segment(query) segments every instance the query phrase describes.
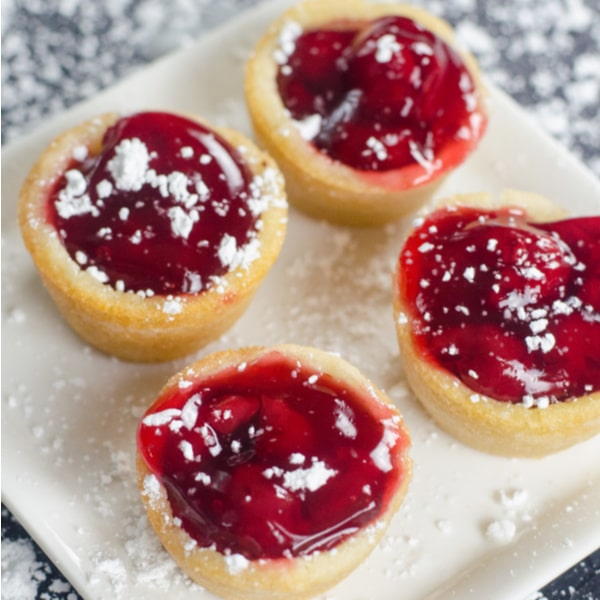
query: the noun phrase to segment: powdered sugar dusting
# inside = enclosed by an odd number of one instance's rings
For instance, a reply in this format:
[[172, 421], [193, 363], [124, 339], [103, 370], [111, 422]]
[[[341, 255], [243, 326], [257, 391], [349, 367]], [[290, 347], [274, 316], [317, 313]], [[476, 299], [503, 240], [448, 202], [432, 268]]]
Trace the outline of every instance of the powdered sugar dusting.
[[58, 199], [55, 204], [58, 214], [63, 218], [67, 219], [76, 216], [83, 215], [89, 213], [93, 215], [98, 214], [98, 209], [92, 204], [89, 196], [86, 192], [87, 184], [81, 172], [75, 169], [71, 169], [65, 173], [66, 183], [65, 187], [59, 192]]
[[2, 600], [76, 600], [76, 595], [70, 584], [63, 580], [54, 577], [49, 565], [38, 560], [32, 542], [27, 539], [11, 539], [5, 538], [4, 531], [6, 512], [3, 508], [2, 574]]
[[516, 531], [516, 525], [512, 520], [506, 519], [494, 521], [489, 524], [486, 530], [486, 534], [491, 541], [500, 544], [507, 544], [514, 538]]
[[329, 479], [337, 474], [336, 470], [328, 468], [323, 461], [313, 460], [312, 465], [308, 468], [289, 471], [284, 474], [284, 486], [291, 491], [306, 490], [313, 492], [325, 485]]
[[301, 26], [296, 21], [289, 21], [285, 23], [280, 32], [278, 40], [278, 46], [273, 55], [274, 60], [280, 65], [286, 65], [289, 56], [294, 52], [296, 39], [299, 37], [302, 32]]
[[166, 409], [157, 413], [151, 413], [146, 416], [143, 420], [143, 424], [147, 426], [158, 427], [162, 426], [170, 422], [175, 418], [180, 416], [182, 411], [179, 409], [171, 408], [173, 409]]
[[322, 117], [318, 114], [314, 114], [308, 116], [301, 120], [295, 120], [294, 124], [298, 130], [302, 138], [308, 141], [314, 139], [319, 132], [321, 127]]
[[157, 506], [157, 504], [161, 498], [161, 489], [160, 482], [154, 474], [149, 474], [144, 477], [143, 484], [142, 494], [144, 495], [151, 506]]
[[194, 394], [187, 400], [184, 406], [181, 411], [181, 419], [185, 427], [190, 430], [195, 426], [198, 414], [200, 403], [201, 405], [201, 398], [200, 394]]
[[176, 206], [168, 209], [167, 214], [170, 220], [172, 233], [176, 237], [180, 237], [186, 239], [188, 238], [192, 230], [195, 220], [192, 215], [188, 213], [180, 206]]
[[397, 426], [392, 418], [382, 420], [383, 428], [383, 434], [381, 440], [373, 450], [370, 456], [374, 463], [381, 471], [386, 472], [390, 471], [393, 467], [390, 453], [390, 449], [394, 446], [399, 437]]
[[401, 45], [393, 34], [386, 34], [377, 39], [375, 59], [380, 63], [386, 63], [391, 60], [395, 52], [401, 49]]
[[178, 447], [186, 461], [194, 461], [195, 457], [193, 447], [189, 441], [185, 440], [181, 440]]
[[529, 499], [529, 494], [526, 489], [518, 488], [517, 489], [503, 490], [505, 489], [499, 491], [499, 498], [501, 503], [505, 508], [510, 510], [519, 509], [525, 507]]
[[229, 573], [233, 575], [236, 575], [247, 569], [250, 563], [243, 555], [238, 553], [236, 554], [232, 554], [225, 556], [225, 560]]
[[[40, 564], [36, 561], [34, 551], [31, 542], [24, 540], [11, 541], [7, 540], [2, 542], [2, 597], [6, 600], [36, 600], [38, 588], [37, 575]], [[46, 577], [42, 572], [42, 577]]]
[[335, 417], [336, 416], [335, 426], [344, 436], [352, 439], [356, 438], [357, 432], [356, 428], [353, 422], [353, 415], [352, 411], [348, 405], [339, 399], [336, 399]]
[[236, 239], [229, 234], [225, 233], [218, 248], [217, 253], [222, 265], [230, 270], [234, 270], [238, 268], [248, 269], [251, 264], [260, 256], [260, 241], [255, 237], [242, 246], [238, 247]]
[[109, 172], [110, 172], [118, 189], [125, 191], [139, 191], [146, 182], [146, 177], [150, 159], [150, 155], [146, 146], [139, 138], [123, 139], [115, 148], [115, 155], [107, 164]]
[[181, 313], [183, 309], [183, 304], [181, 299], [170, 296], [163, 302], [162, 307], [162, 311], [168, 315], [172, 316]]
[[306, 468], [301, 468], [285, 471], [278, 467], [271, 467], [263, 471], [264, 476], [268, 479], [277, 478], [282, 478], [282, 485], [290, 491], [295, 492], [316, 491], [326, 484], [328, 480], [336, 475], [337, 471], [328, 467], [324, 461], [320, 460], [316, 457], [313, 457], [310, 466]]

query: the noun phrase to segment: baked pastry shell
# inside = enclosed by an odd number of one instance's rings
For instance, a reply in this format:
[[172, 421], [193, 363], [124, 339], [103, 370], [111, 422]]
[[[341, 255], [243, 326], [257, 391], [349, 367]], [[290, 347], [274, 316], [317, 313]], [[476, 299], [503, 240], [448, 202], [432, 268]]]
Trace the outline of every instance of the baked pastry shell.
[[[283, 180], [273, 160], [242, 135], [230, 129], [210, 127], [235, 148], [244, 147], [244, 160], [253, 175], [264, 175], [261, 192], [274, 199], [262, 214], [263, 228], [259, 232], [261, 254], [247, 269], [239, 268], [223, 275], [225, 291], [221, 294], [215, 286], [196, 295], [175, 295], [182, 300], [179, 314], [169, 314], [163, 311], [165, 296], [141, 298], [135, 294], [116, 291], [112, 286], [102, 284], [81, 268], [69, 255], [56, 230], [47, 218], [49, 197], [57, 181], [71, 165], [74, 148], [85, 146], [90, 156], [101, 153], [104, 132], [119, 119], [119, 115], [111, 113], [93, 118], [61, 134], [50, 143], [32, 168], [21, 189], [19, 204], [19, 219], [23, 238], [46, 287], [61, 313], [72, 328], [87, 342], [104, 352], [126, 360], [146, 362], [164, 361], [187, 355], [217, 338], [239, 318], [246, 308], [258, 286], [278, 256], [286, 231], [287, 208]], [[206, 126], [200, 118], [185, 116]]]
[[[402, 275], [399, 261], [393, 284], [394, 294], [394, 315], [398, 339], [407, 379], [415, 394], [440, 427], [464, 443], [478, 450], [499, 455], [519, 457], [540, 457], [566, 448], [600, 433], [600, 391], [550, 405], [544, 409], [531, 409], [522, 405], [499, 401], [481, 394], [479, 402], [473, 403], [469, 398], [475, 393], [451, 373], [424, 356], [412, 337], [411, 311], [402, 296]], [[546, 222], [564, 218], [566, 212], [542, 196], [514, 190], [505, 190], [497, 200], [485, 193], [457, 195], [437, 202], [422, 215], [445, 206], [460, 206], [484, 209], [495, 209], [503, 207], [523, 208], [532, 222]]]
[[276, 82], [278, 66], [273, 58], [280, 32], [287, 22], [295, 21], [304, 29], [315, 28], [339, 19], [370, 20], [389, 15], [406, 16], [421, 24], [441, 38], [459, 53], [475, 83], [479, 111], [485, 114], [483, 103], [484, 92], [475, 60], [470, 53], [458, 48], [452, 28], [444, 21], [419, 8], [391, 3], [372, 4], [362, 0], [305, 0], [287, 11], [271, 25], [256, 47], [246, 67], [245, 82], [245, 96], [255, 134], [259, 142], [275, 159], [284, 173], [289, 200], [298, 208], [312, 216], [350, 226], [376, 226], [395, 220], [418, 207], [430, 198], [452, 170], [465, 159], [464, 155], [458, 160], [444, 147], [438, 154], [445, 162], [445, 168], [426, 184], [408, 188], [406, 184], [422, 171], [418, 165], [409, 165], [400, 169], [380, 172], [359, 171], [327, 156], [303, 139], [289, 116], [281, 99]]
[[[392, 455], [392, 462], [401, 467], [401, 479], [398, 488], [391, 493], [386, 510], [375, 521], [332, 549], [303, 557], [251, 561], [247, 569], [235, 575], [230, 573], [223, 554], [209, 548], [196, 548], [187, 552], [183, 549], [192, 539], [184, 529], [175, 525], [165, 489], [161, 484], [159, 499], [149, 498], [144, 492], [144, 479], [150, 472], [138, 449], [137, 460], [138, 483], [150, 523], [164, 546], [180, 567], [192, 580], [221, 597], [234, 600], [280, 600], [309, 598], [330, 588], [352, 571], [374, 548], [382, 537], [393, 515], [403, 501], [411, 476], [411, 461], [406, 451], [410, 438], [402, 420], [398, 424], [403, 441], [396, 456]], [[358, 396], [373, 415], [384, 418], [399, 414], [388, 397], [368, 380], [354, 367], [332, 354], [314, 348], [285, 344], [267, 348], [253, 347], [214, 353], [196, 362], [171, 378], [160, 393], [159, 398], [176, 389], [180, 380], [199, 380], [244, 362], [251, 362], [270, 353], [279, 353], [287, 359], [298, 360], [304, 367], [329, 374], [345, 386], [358, 391]]]

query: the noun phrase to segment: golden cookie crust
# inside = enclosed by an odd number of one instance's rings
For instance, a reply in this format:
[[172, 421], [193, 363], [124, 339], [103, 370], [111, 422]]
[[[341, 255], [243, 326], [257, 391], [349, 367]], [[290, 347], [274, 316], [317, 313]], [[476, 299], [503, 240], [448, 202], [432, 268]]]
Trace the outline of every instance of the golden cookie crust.
[[399, 186], [399, 181], [412, 180], [416, 167], [410, 166], [381, 173], [358, 171], [326, 156], [303, 139], [288, 115], [279, 94], [276, 83], [277, 65], [273, 58], [281, 29], [290, 21], [297, 22], [304, 29], [313, 28], [343, 17], [371, 20], [388, 15], [408, 16], [439, 36], [459, 53], [475, 82], [479, 111], [485, 115], [483, 104], [484, 91], [475, 60], [470, 53], [458, 48], [454, 34], [448, 23], [416, 7], [391, 3], [374, 4], [361, 0], [305, 0], [287, 11], [271, 25], [256, 47], [246, 67], [245, 82], [245, 97], [256, 136], [259, 142], [275, 159], [284, 173], [289, 199], [295, 206], [312, 216], [347, 225], [358, 226], [375, 226], [395, 220], [416, 208], [430, 198], [452, 168], [448, 169], [425, 184], [410, 188]]
[[[101, 152], [103, 135], [121, 116], [111, 112], [91, 119], [61, 134], [50, 143], [32, 168], [22, 186], [19, 203], [19, 219], [23, 238], [44, 283], [62, 315], [73, 329], [87, 342], [102, 351], [126, 360], [145, 362], [164, 361], [187, 355], [220, 336], [241, 316], [257, 288], [278, 256], [286, 231], [287, 207], [283, 179], [272, 159], [241, 134], [229, 129], [210, 127], [235, 147], [245, 148], [244, 160], [254, 175], [269, 175], [261, 180], [261, 192], [273, 199], [262, 215], [263, 227], [258, 236], [261, 244], [261, 255], [246, 269], [239, 268], [224, 275], [225, 293], [219, 293], [215, 286], [196, 295], [179, 296], [182, 310], [177, 314], [169, 314], [163, 311], [165, 296], [142, 298], [132, 293], [119, 292], [110, 286], [101, 284], [72, 260], [46, 216], [48, 197], [56, 182], [70, 166], [74, 148], [85, 146], [91, 156]], [[198, 117], [183, 115], [204, 125], [204, 121]]]
[[[413, 339], [410, 307], [406, 304], [401, 292], [402, 273], [397, 269], [394, 279], [394, 314], [398, 339], [407, 379], [415, 394], [440, 427], [464, 443], [485, 452], [507, 456], [540, 457], [566, 448], [600, 433], [600, 391], [563, 402], [551, 404], [545, 409], [529, 409], [522, 405], [504, 402], [479, 394], [481, 400], [474, 404], [470, 399], [474, 392], [451, 373], [423, 358]], [[543, 197], [530, 193], [506, 189], [497, 200], [487, 193], [457, 195], [437, 202], [423, 211], [423, 215], [444, 206], [463, 206], [484, 209], [494, 209], [502, 207], [516, 207], [524, 209], [531, 221], [544, 222], [565, 218], [565, 211]]]
[[[151, 474], [138, 449], [137, 460], [138, 484], [150, 523], [164, 546], [180, 567], [192, 580], [223, 598], [234, 600], [285, 600], [310, 598], [330, 588], [352, 571], [373, 549], [382, 537], [393, 515], [403, 501], [411, 477], [411, 462], [405, 447], [392, 457], [393, 463], [401, 465], [402, 477], [400, 484], [389, 500], [387, 510], [374, 522], [331, 550], [291, 559], [271, 559], [251, 561], [248, 568], [237, 574], [231, 574], [223, 554], [209, 548], [196, 548], [186, 552], [185, 547], [192, 540], [186, 531], [173, 523], [173, 517], [165, 489], [161, 485], [159, 497], [150, 497], [144, 490], [146, 477]], [[371, 413], [386, 418], [399, 413], [386, 395], [369, 381], [354, 367], [337, 356], [314, 348], [285, 344], [267, 348], [251, 347], [214, 353], [194, 363], [171, 378], [159, 394], [159, 398], [177, 388], [180, 381], [198, 380], [214, 374], [226, 368], [253, 361], [267, 354], [276, 353], [301, 362], [303, 366], [330, 374], [344, 385], [357, 390]], [[405, 440], [411, 439], [401, 420], [397, 427]]]

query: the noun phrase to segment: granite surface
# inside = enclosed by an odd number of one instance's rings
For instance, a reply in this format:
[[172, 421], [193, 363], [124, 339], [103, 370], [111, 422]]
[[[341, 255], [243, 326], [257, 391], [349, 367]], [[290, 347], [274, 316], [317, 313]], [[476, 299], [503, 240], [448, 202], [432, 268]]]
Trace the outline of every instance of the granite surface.
[[[36, 127], [43, 119], [99, 91], [145, 63], [193, 39], [256, 2], [252, 0], [101, 0], [94, 2], [79, 0], [2, 0], [2, 136], [5, 143]], [[487, 75], [528, 110], [544, 129], [563, 143], [600, 176], [600, 0], [418, 0], [414, 1], [456, 25], [459, 36], [475, 54]], [[7, 600], [75, 600], [79, 597], [6, 509], [2, 510], [2, 599]], [[600, 600], [600, 549], [529, 599]]]

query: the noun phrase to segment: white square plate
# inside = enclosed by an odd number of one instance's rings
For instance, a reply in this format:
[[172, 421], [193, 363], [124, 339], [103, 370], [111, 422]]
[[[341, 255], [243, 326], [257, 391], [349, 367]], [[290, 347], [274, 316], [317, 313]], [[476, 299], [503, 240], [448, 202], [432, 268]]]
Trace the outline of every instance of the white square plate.
[[[158, 365], [125, 364], [86, 347], [62, 322], [44, 289], [20, 240], [15, 213], [18, 188], [36, 156], [56, 133], [100, 112], [146, 108], [194, 112], [249, 132], [242, 97], [242, 56], [287, 2], [266, 3], [207, 35], [193, 45], [155, 63], [94, 98], [49, 121], [31, 135], [10, 145], [3, 154], [3, 283], [3, 499], [85, 598], [160, 599], [208, 598], [208, 592], [196, 592], [159, 545], [148, 526], [134, 486], [134, 435], [137, 418], [168, 377], [187, 361]], [[288, 237], [281, 257], [246, 314], [225, 338], [202, 352], [230, 346], [292, 342], [314, 345], [341, 353], [393, 396], [413, 433], [415, 472], [408, 496], [383, 543], [363, 565], [331, 592], [331, 597], [348, 600], [446, 598], [506, 600], [525, 596], [595, 549], [600, 539], [600, 437], [543, 460], [519, 460], [488, 456], [458, 444], [436, 428], [405, 387], [394, 337], [390, 303], [390, 268], [399, 250], [400, 224], [380, 230], [349, 230], [318, 223], [292, 210]], [[576, 214], [600, 213], [600, 185], [589, 172], [548, 137], [539, 132], [512, 101], [490, 85], [491, 128], [477, 152], [449, 178], [438, 195], [470, 191], [498, 191], [507, 186], [543, 193]], [[509, 518], [517, 525], [517, 534], [509, 545], [497, 546], [483, 534], [490, 521]], [[529, 496], [523, 504], [510, 507], [500, 501], [501, 491], [510, 492], [523, 488]]]

